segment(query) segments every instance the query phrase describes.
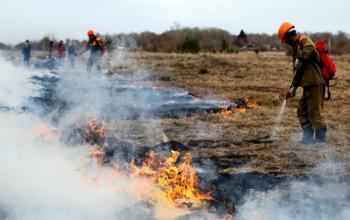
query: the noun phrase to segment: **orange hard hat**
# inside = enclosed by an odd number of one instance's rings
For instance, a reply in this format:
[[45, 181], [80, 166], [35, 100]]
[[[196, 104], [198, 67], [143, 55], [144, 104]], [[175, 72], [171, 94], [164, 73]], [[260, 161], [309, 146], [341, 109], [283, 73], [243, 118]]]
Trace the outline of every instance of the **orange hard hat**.
[[279, 37], [281, 41], [283, 41], [285, 34], [291, 29], [295, 27], [294, 25], [288, 22], [283, 22], [280, 26], [278, 30], [278, 37]]
[[90, 36], [94, 35], [94, 31], [91, 29], [90, 28], [87, 32], [87, 35]]

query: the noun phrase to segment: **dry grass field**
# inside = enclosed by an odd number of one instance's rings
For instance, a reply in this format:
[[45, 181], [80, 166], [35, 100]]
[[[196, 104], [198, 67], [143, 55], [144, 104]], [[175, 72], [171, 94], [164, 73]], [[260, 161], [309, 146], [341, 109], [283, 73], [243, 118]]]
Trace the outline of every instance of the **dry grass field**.
[[[8, 50], [5, 56], [16, 66], [4, 65], [4, 72], [9, 72], [8, 76], [15, 78], [13, 85], [3, 84], [3, 90], [13, 92], [12, 96], [33, 90], [28, 101], [18, 108], [2, 108], [5, 133], [3, 157], [5, 174], [13, 169], [15, 175], [2, 185], [25, 182], [20, 188], [27, 188], [32, 192], [42, 187], [36, 183], [46, 179], [52, 179], [54, 183], [43, 181], [44, 185], [53, 185], [52, 192], [60, 187], [71, 192], [76, 191], [86, 184], [99, 190], [111, 189], [115, 192], [132, 192], [142, 202], [122, 210], [120, 218], [149, 219], [175, 219], [233, 219], [276, 219], [321, 219], [347, 219], [350, 164], [350, 55], [334, 57], [337, 68], [338, 84], [332, 88], [333, 99], [325, 103], [324, 114], [329, 131], [326, 144], [299, 145], [302, 132], [296, 116], [297, 101], [303, 91], [299, 87], [296, 99], [289, 99], [281, 122], [276, 126], [277, 117], [284, 99], [283, 95], [289, 87], [292, 74], [291, 58], [282, 53], [270, 52], [256, 54], [252, 52], [241, 52], [237, 54], [174, 54], [118, 51], [103, 57], [103, 73], [86, 72], [87, 53], [79, 57], [73, 69], [68, 62], [54, 70], [31, 68], [27, 70], [21, 68], [21, 55]], [[228, 101], [234, 104], [247, 99], [259, 107], [239, 111], [235, 108], [228, 108]], [[99, 200], [99, 194], [92, 193], [90, 198], [100, 210], [100, 204], [113, 204], [119, 198], [107, 196], [114, 200]], [[164, 200], [158, 198], [158, 191], [176, 205], [176, 210], [158, 205]], [[46, 51], [34, 51], [31, 66], [47, 55]], [[74, 183], [80, 180], [76, 188], [60, 186], [76, 185], [69, 180], [65, 183], [65, 172], [74, 177]], [[18, 181], [24, 172], [30, 173], [30, 181]], [[149, 190], [143, 181], [149, 182], [158, 190]], [[0, 207], [0, 218], [6, 218], [7, 212]], [[19, 113], [17, 118], [17, 110], [29, 109], [28, 114]], [[16, 80], [35, 87], [23, 87]], [[119, 180], [128, 185], [119, 187]], [[64, 150], [61, 157], [55, 157], [61, 154], [61, 143]], [[24, 147], [13, 150], [23, 142]], [[63, 204], [71, 199], [63, 197]]]
[[[302, 92], [302, 88], [298, 89], [297, 97], [288, 101], [287, 108], [277, 132], [276, 136], [272, 143], [264, 142], [267, 136], [271, 136], [278, 112], [283, 99], [281, 95], [288, 89], [292, 75], [291, 58], [282, 53], [276, 52], [268, 52], [257, 54], [250, 52], [241, 52], [237, 54], [178, 54], [137, 52], [138, 53], [118, 52], [110, 55], [110, 62], [105, 64], [105, 68], [119, 74], [130, 75], [138, 75], [153, 87], [167, 87], [183, 89], [203, 99], [218, 99], [234, 101], [241, 98], [247, 98], [258, 103], [259, 109], [249, 109], [244, 113], [235, 112], [226, 116], [219, 114], [213, 114], [207, 113], [195, 116], [179, 118], [147, 119], [143, 120], [119, 121], [111, 122], [110, 128], [120, 136], [133, 137], [132, 141], [140, 146], [154, 146], [165, 141], [174, 141], [186, 143], [194, 157], [217, 159], [222, 172], [233, 174], [251, 172], [257, 172], [278, 175], [302, 175], [311, 172], [318, 162], [329, 159], [337, 161], [346, 161], [346, 175], [350, 175], [350, 55], [337, 56], [333, 58], [337, 67], [338, 84], [332, 88], [332, 100], [325, 103], [324, 114], [328, 127], [328, 137], [327, 144], [323, 146], [297, 144], [301, 136], [301, 132], [296, 115], [296, 103]], [[40, 52], [34, 56], [43, 56]], [[119, 126], [112, 126], [115, 122]]]
[[[227, 116], [216, 114], [205, 114], [193, 117], [186, 117], [178, 119], [159, 119], [159, 125], [154, 132], [150, 132], [151, 138], [136, 137], [141, 145], [148, 146], [156, 145], [164, 139], [164, 135], [170, 140], [186, 143], [190, 148], [194, 157], [209, 158], [215, 157], [223, 169], [220, 171], [232, 174], [250, 172], [254, 171], [276, 175], [300, 175], [308, 173], [319, 161], [328, 159], [346, 161], [346, 174], [350, 173], [350, 55], [334, 57], [337, 68], [337, 76], [339, 80], [337, 86], [332, 88], [333, 99], [325, 103], [324, 114], [328, 127], [328, 137], [327, 144], [323, 146], [298, 144], [301, 132], [296, 116], [296, 105], [298, 97], [289, 101], [286, 112], [273, 143], [267, 143], [259, 140], [271, 134], [282, 101], [281, 94], [288, 89], [292, 73], [291, 66], [291, 58], [286, 56], [282, 53], [272, 52], [256, 54], [251, 52], [242, 52], [237, 54], [196, 54], [130, 53], [124, 55], [116, 54], [108, 67], [115, 72], [126, 74], [137, 72], [146, 72], [155, 86], [182, 88], [201, 98], [212, 98], [229, 100], [233, 101], [239, 98], [247, 98], [257, 102], [261, 107], [257, 109], [251, 109], [244, 113], [235, 112]], [[129, 131], [137, 132], [140, 127], [140, 122], [128, 122]], [[298, 88], [299, 97], [302, 89]], [[162, 132], [158, 132], [160, 126]]]

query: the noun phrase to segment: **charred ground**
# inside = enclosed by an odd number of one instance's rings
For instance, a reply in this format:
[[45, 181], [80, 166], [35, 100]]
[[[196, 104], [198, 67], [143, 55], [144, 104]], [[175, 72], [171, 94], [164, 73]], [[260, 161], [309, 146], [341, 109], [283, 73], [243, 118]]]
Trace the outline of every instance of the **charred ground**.
[[[307, 174], [321, 160], [327, 158], [344, 161], [348, 161], [346, 176], [350, 171], [349, 153], [350, 119], [350, 82], [350, 56], [333, 57], [338, 68], [338, 85], [332, 88], [333, 99], [325, 104], [325, 115], [329, 130], [329, 136], [327, 146], [312, 145], [308, 146], [298, 144], [300, 129], [295, 115], [296, 99], [290, 101], [276, 139], [272, 142], [268, 140], [281, 101], [281, 94], [288, 88], [291, 76], [291, 58], [282, 53], [264, 53], [258, 54], [245, 52], [237, 54], [201, 54], [195, 55], [183, 54], [145, 53], [131, 53], [126, 55], [130, 59], [122, 60], [111, 60], [107, 67], [113, 71], [127, 75], [141, 70], [146, 72], [150, 75], [145, 79], [157, 86], [166, 86], [185, 89], [194, 95], [203, 98], [218, 98], [232, 101], [244, 97], [248, 98], [257, 102], [262, 107], [254, 110], [249, 110], [245, 113], [235, 113], [225, 116], [218, 114], [203, 114], [192, 117], [165, 119], [160, 120], [161, 127], [165, 135], [171, 140], [183, 143], [195, 158], [212, 158], [219, 167], [219, 172], [227, 174], [238, 174], [255, 172], [277, 176], [297, 176]], [[140, 146], [156, 146], [157, 138], [137, 137], [137, 141]], [[127, 129], [136, 133], [138, 129], [142, 129], [139, 122], [134, 121], [127, 124], [135, 129]], [[154, 144], [148, 141], [154, 139]], [[301, 89], [297, 92], [300, 96]]]

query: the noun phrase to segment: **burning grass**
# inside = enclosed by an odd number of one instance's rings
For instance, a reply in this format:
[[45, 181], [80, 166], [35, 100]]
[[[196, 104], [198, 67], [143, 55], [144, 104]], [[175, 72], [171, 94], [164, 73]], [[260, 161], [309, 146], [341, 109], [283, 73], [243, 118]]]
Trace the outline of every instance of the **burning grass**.
[[[129, 180], [136, 179], [137, 186], [126, 186], [126, 191], [131, 191], [139, 196], [141, 201], [154, 206], [163, 199], [170, 201], [171, 205], [186, 210], [199, 210], [218, 198], [220, 202], [218, 207], [227, 205], [232, 212], [237, 193], [246, 194], [252, 188], [257, 187], [262, 190], [267, 191], [279, 182], [275, 176], [292, 175], [298, 175], [306, 173], [320, 157], [331, 155], [337, 158], [345, 158], [349, 148], [339, 146], [347, 141], [337, 143], [324, 149], [316, 148], [306, 148], [297, 144], [290, 147], [289, 143], [296, 143], [285, 136], [281, 136], [281, 140], [276, 143], [272, 142], [257, 140], [265, 134], [269, 124], [263, 121], [271, 115], [274, 102], [263, 92], [272, 93], [273, 84], [268, 86], [262, 85], [252, 92], [250, 85], [254, 85], [254, 76], [262, 81], [261, 75], [238, 74], [234, 76], [243, 81], [235, 84], [231, 82], [230, 86], [235, 87], [239, 97], [246, 96], [258, 101], [262, 108], [258, 104], [247, 99], [238, 99], [231, 94], [227, 94], [222, 88], [227, 78], [223, 72], [210, 76], [212, 80], [204, 79], [193, 82], [193, 77], [190, 77], [196, 95], [211, 87], [220, 96], [226, 96], [225, 99], [236, 100], [230, 108], [219, 109], [219, 113], [198, 114], [193, 117], [166, 118], [154, 119], [160, 126], [145, 132], [140, 127], [149, 122], [144, 119], [137, 119], [124, 121], [113, 118], [114, 122], [119, 124], [119, 128], [129, 134], [125, 136], [119, 135], [115, 136], [130, 138], [135, 132], [139, 135], [134, 139], [151, 140], [157, 144], [160, 142], [152, 135], [160, 133], [168, 139], [177, 141], [170, 141], [166, 150], [153, 151], [143, 146], [138, 141], [133, 142], [138, 150], [144, 148], [148, 155], [141, 160], [133, 160], [125, 165], [108, 154], [107, 126], [114, 134], [119, 130], [104, 121], [92, 119], [84, 126], [80, 127], [83, 142], [91, 149], [89, 157], [84, 159], [87, 163], [94, 163], [93, 169], [97, 172], [88, 178], [87, 183], [99, 186], [99, 182], [104, 173], [108, 173], [107, 180], [111, 187], [115, 186], [111, 180], [125, 177]], [[215, 184], [217, 192], [200, 188], [201, 173], [196, 173], [192, 161], [194, 157], [199, 161], [201, 166], [213, 170], [219, 175], [218, 179], [210, 179], [211, 183]], [[46, 139], [55, 139], [59, 136], [56, 130], [47, 125], [40, 125], [35, 133], [38, 137]], [[186, 77], [182, 78], [174, 74], [178, 78], [176, 83], [184, 83], [184, 87], [190, 87]], [[243, 174], [247, 171], [246, 179], [241, 182], [235, 182], [239, 174]], [[115, 151], [130, 152], [126, 149], [115, 145]], [[348, 124], [338, 130], [347, 133]], [[216, 206], [210, 206], [208, 212], [216, 212]], [[258, 210], [252, 214], [257, 218], [262, 218]], [[224, 65], [230, 65], [230, 62], [220, 62], [219, 69]], [[137, 157], [139, 151], [132, 151], [131, 155]], [[282, 126], [290, 126], [289, 118]], [[195, 66], [198, 60], [192, 61], [191, 68]], [[288, 134], [288, 129], [282, 130], [282, 134]], [[167, 156], [163, 156], [160, 152], [171, 153]], [[192, 96], [194, 100], [200, 102], [200, 98]], [[246, 83], [243, 79], [249, 79], [251, 84]], [[228, 213], [224, 218], [233, 218]], [[250, 65], [243, 70], [249, 72]], [[232, 114], [235, 112], [243, 112], [246, 114]], [[113, 161], [106, 162], [108, 156]], [[253, 62], [251, 66], [260, 66]], [[245, 139], [253, 135], [254, 139]], [[257, 109], [250, 112], [246, 109]], [[211, 69], [206, 75], [212, 74]], [[153, 88], [155, 92], [160, 88]], [[239, 186], [235, 192], [235, 186]]]
[[[113, 176], [118, 176], [119, 171], [132, 177], [136, 177], [143, 178], [160, 188], [163, 196], [169, 200], [175, 207], [190, 208], [198, 208], [202, 207], [203, 201], [215, 199], [208, 193], [206, 194], [201, 193], [199, 189], [199, 180], [194, 169], [191, 164], [192, 162], [192, 157], [190, 153], [186, 153], [180, 158], [180, 151], [171, 151], [170, 157], [159, 156], [155, 151], [150, 151], [145, 158], [140, 166], [136, 165], [135, 160], [132, 160], [127, 168], [123, 171], [120, 170], [121, 167], [116, 160], [112, 163]], [[105, 122], [98, 123], [96, 120], [91, 120], [88, 124], [85, 130], [85, 143], [91, 145], [97, 146], [97, 148], [92, 148], [91, 157], [96, 161], [99, 166], [105, 165], [105, 147], [107, 144], [105, 134]]]
[[254, 101], [252, 101], [247, 98], [242, 98], [244, 99], [237, 99], [229, 108], [225, 109], [221, 109], [218, 113], [223, 116], [227, 116], [235, 112], [242, 113], [246, 113], [247, 109], [258, 109], [261, 107]]
[[90, 121], [87, 125], [85, 130], [84, 133], [85, 142], [88, 144], [95, 144], [99, 146], [100, 148], [104, 148], [105, 146], [105, 122], [103, 121], [99, 123], [96, 122], [96, 120], [90, 120]]
[[130, 165], [132, 174], [138, 176], [145, 177], [158, 185], [163, 192], [165, 197], [171, 201], [174, 205], [182, 207], [201, 207], [204, 200], [213, 200], [213, 197], [209, 194], [204, 194], [200, 193], [198, 187], [199, 181], [195, 170], [191, 167], [192, 157], [189, 153], [185, 153], [183, 157], [183, 162], [178, 163], [180, 152], [176, 151], [171, 151], [171, 155], [167, 158], [161, 158], [154, 152], [152, 150], [144, 161], [142, 166], [140, 167], [136, 165], [134, 159]]
[[[330, 154], [340, 160], [348, 160], [345, 152], [349, 152], [350, 122], [350, 99], [345, 95], [349, 93], [349, 55], [333, 57], [338, 69], [338, 77], [341, 78], [337, 86], [332, 88], [333, 100], [325, 103], [324, 113], [329, 129], [327, 147], [315, 149], [297, 144], [301, 130], [295, 112], [297, 98], [290, 101], [274, 143], [245, 143], [244, 140], [249, 140], [270, 135], [281, 101], [280, 96], [289, 86], [292, 73], [290, 57], [286, 57], [284, 53], [262, 53], [258, 55], [248, 52], [237, 54], [195, 54], [136, 53], [132, 55], [138, 63], [124, 70], [126, 74], [134, 71], [134, 67], [151, 70], [152, 76], [159, 78], [166, 77], [170, 80], [158, 82], [163, 86], [182, 88], [202, 99], [218, 98], [224, 100], [237, 100], [246, 97], [257, 102], [247, 103], [247, 108], [223, 109], [215, 115], [209, 114], [198, 116], [191, 118], [165, 119], [160, 121], [161, 125], [169, 139], [184, 142], [191, 140], [203, 140], [228, 143], [226, 148], [212, 148], [207, 145], [197, 148], [191, 152], [194, 157], [209, 156], [227, 158], [226, 171], [232, 173], [245, 172], [245, 168], [236, 167], [232, 164], [237, 164], [235, 157], [230, 157], [231, 153], [243, 157], [251, 157], [255, 158], [249, 162], [249, 170], [264, 173], [287, 175], [301, 175], [308, 172], [319, 160]], [[257, 103], [261, 106], [252, 111], [247, 111], [250, 107], [255, 108]], [[198, 74], [201, 69], [206, 69], [208, 74]], [[243, 112], [245, 114], [232, 114], [236, 111]], [[110, 68], [118, 70], [112, 63]], [[347, 163], [348, 170], [350, 170], [350, 163]], [[300, 96], [301, 88], [296, 95]], [[203, 125], [198, 129], [198, 124]]]
[[[330, 133], [330, 148], [317, 148], [301, 146], [297, 143], [299, 129], [297, 120], [292, 110], [287, 111], [277, 138], [274, 142], [256, 141], [260, 137], [267, 137], [273, 125], [280, 101], [279, 95], [289, 84], [290, 74], [288, 74], [289, 60], [280, 54], [274, 54], [268, 53], [257, 56], [248, 54], [236, 55], [215, 55], [216, 59], [223, 59], [227, 61], [225, 65], [210, 69], [208, 74], [198, 76], [195, 69], [202, 65], [210, 65], [214, 55], [209, 55], [207, 60], [195, 55], [180, 55], [176, 57], [166, 54], [148, 54], [144, 57], [138, 57], [143, 61], [157, 67], [155, 71], [170, 78], [162, 86], [172, 86], [187, 89], [192, 95], [194, 100], [210, 99], [235, 100], [232, 108], [226, 108], [219, 110], [218, 114], [201, 114], [193, 117], [163, 118], [157, 120], [168, 139], [188, 144], [190, 155], [196, 158], [209, 158], [217, 162], [219, 172], [227, 174], [245, 174], [254, 173], [263, 174], [269, 177], [278, 176], [298, 176], [310, 172], [320, 159], [330, 154], [342, 160], [346, 157], [344, 152], [348, 152], [348, 139], [344, 138], [334, 141], [334, 133]], [[153, 152], [140, 164], [134, 162], [126, 169], [118, 165], [119, 169], [128, 170], [134, 176], [144, 179], [161, 189], [163, 196], [177, 206], [196, 207], [199, 203], [181, 194], [174, 193], [174, 180], [168, 176], [172, 171], [173, 177], [183, 175], [178, 173], [179, 169], [179, 164], [183, 163], [183, 159], [172, 155], [168, 158], [163, 158]], [[144, 134], [140, 125], [145, 121], [123, 121], [119, 120], [108, 126], [114, 131], [128, 129], [124, 132], [131, 136], [135, 135], [135, 142], [139, 146], [154, 146], [163, 140], [155, 138], [159, 134], [159, 130], [151, 131], [146, 137], [138, 134]], [[346, 114], [343, 109], [339, 109], [337, 114], [331, 113], [329, 119], [345, 122], [339, 127], [329, 120], [330, 127], [347, 134], [349, 130], [347, 118], [339, 117]], [[341, 90], [348, 91], [346, 87], [340, 84], [340, 88], [334, 88], [334, 94], [337, 99], [332, 103], [330, 109], [342, 101], [345, 109], [350, 109], [348, 100], [342, 95]], [[173, 169], [167, 168], [166, 163], [167, 159], [173, 162]], [[292, 100], [288, 105], [289, 109], [295, 107], [296, 101]], [[176, 64], [191, 62], [191, 68]], [[347, 70], [348, 66], [342, 62], [340, 69]], [[161, 181], [160, 176], [167, 179], [166, 184]], [[158, 56], [163, 56], [160, 62]], [[168, 68], [162, 70], [162, 66]], [[155, 86], [154, 90], [160, 90]], [[233, 114], [236, 112], [245, 114]], [[201, 194], [198, 188], [197, 193]], [[159, 172], [163, 172], [162, 176]]]

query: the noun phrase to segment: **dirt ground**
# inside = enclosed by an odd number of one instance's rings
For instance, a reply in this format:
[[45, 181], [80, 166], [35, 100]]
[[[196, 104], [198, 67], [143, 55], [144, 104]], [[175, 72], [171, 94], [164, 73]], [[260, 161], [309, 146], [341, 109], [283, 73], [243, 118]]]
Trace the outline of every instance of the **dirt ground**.
[[[130, 74], [136, 72], [147, 73], [151, 83], [155, 86], [164, 86], [184, 89], [201, 98], [213, 98], [233, 101], [239, 98], [247, 98], [256, 102], [260, 105], [260, 109], [251, 109], [244, 113], [233, 113], [227, 116], [216, 114], [205, 114], [193, 117], [188, 117], [177, 119], [163, 119], [158, 121], [163, 132], [152, 133], [153, 137], [146, 140], [142, 137], [136, 137], [144, 145], [154, 145], [163, 140], [183, 142], [189, 146], [194, 157], [211, 158], [218, 158], [222, 172], [233, 174], [251, 172], [257, 172], [278, 175], [300, 175], [308, 173], [320, 161], [330, 159], [338, 161], [345, 161], [345, 175], [349, 175], [350, 171], [350, 55], [333, 57], [337, 67], [337, 76], [339, 80], [337, 86], [332, 88], [332, 100], [325, 103], [324, 114], [328, 127], [328, 138], [326, 146], [298, 144], [301, 132], [296, 115], [297, 98], [289, 101], [287, 105], [287, 109], [274, 141], [270, 143], [264, 143], [263, 138], [271, 135], [282, 100], [281, 95], [288, 89], [292, 75], [291, 58], [282, 53], [270, 52], [257, 54], [250, 52], [242, 52], [237, 54], [200, 54], [196, 55], [188, 54], [140, 53], [115, 54], [107, 67], [114, 72], [125, 74]], [[135, 133], [141, 128], [138, 121], [129, 124]], [[299, 87], [297, 96], [300, 97], [302, 91]]]

